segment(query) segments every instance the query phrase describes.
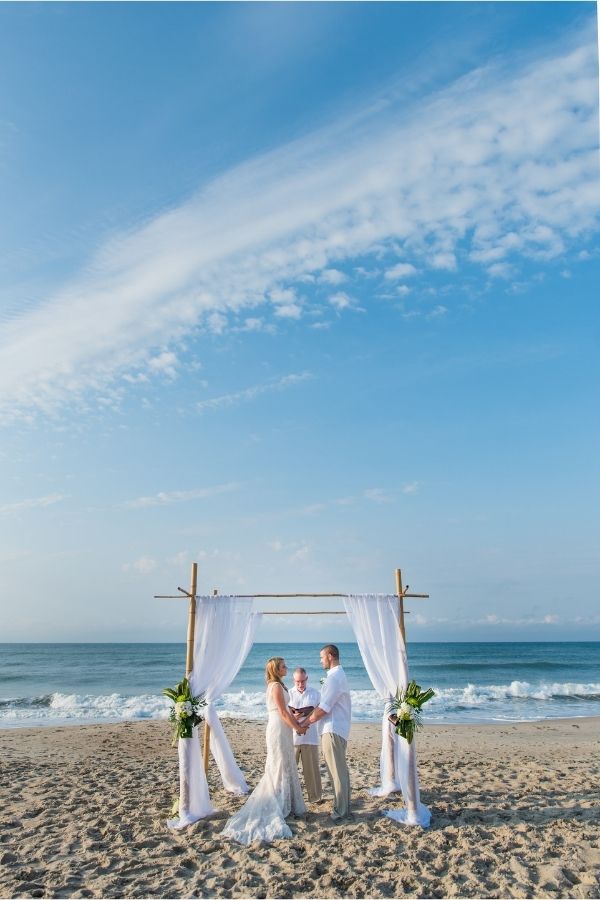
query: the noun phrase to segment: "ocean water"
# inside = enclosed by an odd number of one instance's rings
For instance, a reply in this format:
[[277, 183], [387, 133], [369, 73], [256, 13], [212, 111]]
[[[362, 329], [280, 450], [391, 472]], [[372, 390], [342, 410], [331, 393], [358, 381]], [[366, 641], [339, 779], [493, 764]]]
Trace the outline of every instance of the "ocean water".
[[[412, 643], [409, 649], [411, 675], [424, 687], [433, 687], [437, 694], [426, 706], [425, 722], [508, 722], [550, 718], [600, 715], [600, 642], [562, 643]], [[0, 644], [0, 727], [11, 727], [156, 718], [167, 718], [168, 701], [160, 695], [163, 687], [175, 685], [182, 677], [185, 658], [184, 644]], [[297, 665], [305, 666], [314, 687], [324, 674], [319, 665], [319, 644], [255, 644], [233, 684], [218, 703], [220, 716], [262, 719], [267, 715], [264, 699], [264, 663], [270, 656], [283, 655], [291, 670]], [[342, 660], [352, 691], [354, 721], [380, 721], [383, 703], [371, 686], [356, 644], [340, 644]]]

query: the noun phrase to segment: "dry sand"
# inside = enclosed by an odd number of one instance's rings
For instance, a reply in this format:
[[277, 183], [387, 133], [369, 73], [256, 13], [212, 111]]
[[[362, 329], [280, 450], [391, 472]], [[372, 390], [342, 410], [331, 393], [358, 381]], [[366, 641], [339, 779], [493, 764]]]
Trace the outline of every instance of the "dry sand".
[[[306, 821], [292, 820], [293, 839], [270, 846], [238, 847], [220, 839], [223, 819], [244, 802], [222, 790], [214, 763], [209, 775], [212, 796], [223, 817], [196, 823], [184, 832], [172, 833], [164, 826], [178, 785], [176, 750], [170, 748], [168, 723], [159, 722], [0, 731], [0, 896], [5, 897], [319, 897], [598, 897], [600, 893], [600, 719], [582, 719], [512, 725], [427, 727], [418, 739], [422, 800], [432, 809], [432, 827], [427, 831], [406, 828], [381, 816], [381, 810], [402, 804], [399, 796], [371, 799], [364, 790], [377, 782], [380, 727], [375, 725], [354, 725], [348, 751], [356, 813], [354, 823], [333, 827], [327, 821], [331, 803], [311, 807]], [[264, 725], [225, 723], [251, 787], [259, 780], [264, 762]]]

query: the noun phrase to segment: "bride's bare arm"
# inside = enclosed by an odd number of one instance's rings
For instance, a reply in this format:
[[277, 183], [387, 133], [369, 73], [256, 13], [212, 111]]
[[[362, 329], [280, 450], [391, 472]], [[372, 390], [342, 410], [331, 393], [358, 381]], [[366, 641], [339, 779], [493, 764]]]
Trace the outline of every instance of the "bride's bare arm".
[[280, 715], [284, 722], [292, 728], [299, 734], [305, 734], [308, 729], [304, 726], [300, 725], [299, 723], [290, 712], [286, 702], [283, 689], [281, 685], [275, 682], [271, 688], [276, 705]]

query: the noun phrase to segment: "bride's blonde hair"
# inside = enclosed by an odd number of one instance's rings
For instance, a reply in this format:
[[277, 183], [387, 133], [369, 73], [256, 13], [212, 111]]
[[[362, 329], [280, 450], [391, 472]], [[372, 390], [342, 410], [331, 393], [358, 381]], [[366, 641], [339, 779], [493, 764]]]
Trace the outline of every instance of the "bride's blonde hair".
[[287, 691], [286, 687], [278, 673], [280, 665], [284, 662], [284, 659], [280, 657], [273, 657], [268, 660], [265, 669], [265, 676], [267, 684], [268, 685], [273, 682], [277, 682]]

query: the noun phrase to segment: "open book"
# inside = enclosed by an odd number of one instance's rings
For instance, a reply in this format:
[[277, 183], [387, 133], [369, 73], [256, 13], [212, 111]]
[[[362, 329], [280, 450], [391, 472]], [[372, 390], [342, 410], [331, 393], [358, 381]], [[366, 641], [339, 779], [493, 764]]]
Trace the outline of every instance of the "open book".
[[315, 707], [313, 706], [308, 706], [300, 708], [296, 708], [290, 705], [289, 708], [292, 713], [295, 717], [299, 719], [303, 719], [309, 716], [313, 711]]

